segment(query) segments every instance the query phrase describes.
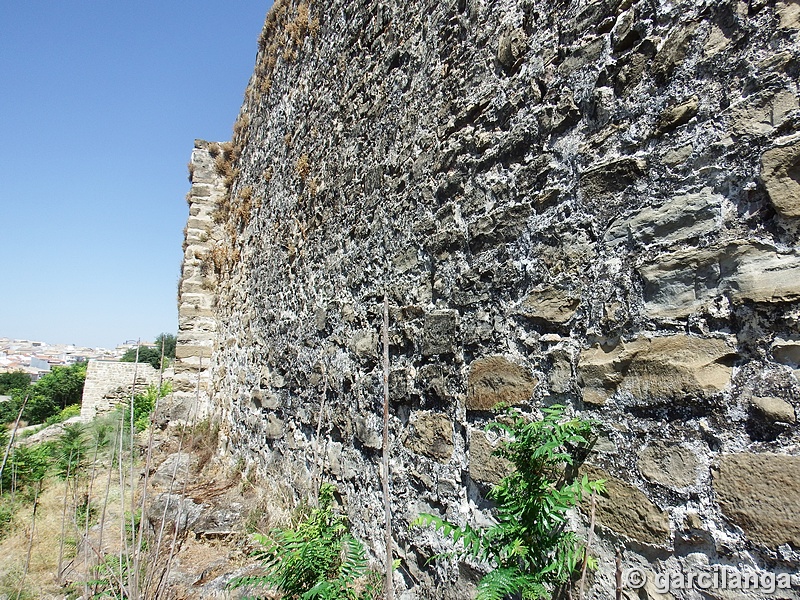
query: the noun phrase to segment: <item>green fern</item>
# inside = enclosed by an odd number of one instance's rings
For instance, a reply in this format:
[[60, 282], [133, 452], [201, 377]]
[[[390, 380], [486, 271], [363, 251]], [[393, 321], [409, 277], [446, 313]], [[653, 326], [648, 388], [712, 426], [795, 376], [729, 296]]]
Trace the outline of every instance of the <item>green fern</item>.
[[335, 487], [329, 484], [322, 484], [319, 494], [319, 506], [292, 529], [275, 529], [269, 536], [255, 534], [254, 538], [262, 547], [253, 554], [262, 561], [265, 575], [236, 578], [227, 585], [231, 588], [267, 588], [281, 592], [287, 600], [371, 600], [379, 596], [381, 576], [368, 568], [363, 544], [350, 534], [346, 517], [333, 509]]
[[517, 410], [508, 410], [505, 421], [491, 423], [487, 428], [503, 430], [508, 439], [493, 453], [511, 462], [516, 468], [495, 486], [487, 496], [495, 502], [497, 523], [485, 529], [473, 529], [469, 525], [457, 526], [435, 515], [421, 514], [412, 524], [419, 526], [432, 526], [457, 543], [456, 556], [469, 557], [489, 563], [494, 568], [479, 582], [477, 600], [500, 600], [517, 594], [525, 600], [549, 599], [555, 588], [565, 584], [585, 560], [593, 564], [583, 545], [574, 533], [565, 530], [567, 512], [592, 492], [604, 492], [604, 482], [572, 477], [578, 464], [589, 450], [593, 423], [575, 418], [563, 421], [564, 406], [555, 405], [543, 410], [544, 418], [540, 421], [528, 421]]

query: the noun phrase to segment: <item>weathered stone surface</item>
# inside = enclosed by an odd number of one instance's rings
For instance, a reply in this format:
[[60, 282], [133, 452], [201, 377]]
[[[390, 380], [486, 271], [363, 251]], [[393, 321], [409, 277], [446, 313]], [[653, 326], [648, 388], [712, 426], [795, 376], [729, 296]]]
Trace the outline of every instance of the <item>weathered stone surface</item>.
[[581, 174], [580, 181], [581, 188], [586, 198], [594, 198], [621, 192], [645, 174], [646, 162], [640, 158], [625, 158], [592, 167]]
[[458, 311], [450, 310], [442, 310], [433, 312], [425, 315], [422, 343], [422, 353], [427, 356], [442, 354], [453, 354], [456, 350], [458, 330]]
[[554, 288], [546, 288], [539, 290], [533, 290], [522, 300], [518, 313], [526, 317], [551, 323], [562, 324], [572, 318], [580, 303], [580, 295], [573, 291]]
[[656, 126], [657, 133], [662, 134], [673, 130], [680, 126], [689, 122], [697, 113], [699, 106], [699, 97], [695, 95], [688, 99], [676, 105], [664, 110], [659, 117]]
[[782, 364], [796, 367], [800, 366], [800, 341], [787, 340], [776, 338], [771, 347], [772, 354], [776, 361]]
[[519, 204], [489, 213], [481, 217], [469, 225], [468, 229], [470, 241], [470, 247], [473, 251], [478, 252], [497, 245], [517, 239], [524, 229], [532, 209], [529, 204]]
[[469, 372], [466, 405], [468, 410], [491, 410], [497, 403], [516, 404], [529, 400], [538, 381], [527, 368], [511, 362], [500, 356], [493, 356], [476, 360], [471, 363]]
[[694, 453], [688, 448], [679, 446], [680, 441], [674, 441], [655, 442], [649, 445], [640, 452], [637, 464], [639, 471], [652, 482], [672, 488], [683, 488], [695, 485], [698, 477], [700, 464]]
[[360, 358], [371, 358], [376, 359], [378, 356], [378, 334], [373, 330], [360, 330], [355, 332], [351, 340], [350, 347], [353, 352]]
[[201, 516], [204, 506], [197, 503], [192, 499], [176, 493], [165, 493], [159, 495], [148, 504], [146, 517], [153, 532], [158, 532], [162, 526], [162, 519], [170, 530], [176, 529], [180, 534], [191, 528]]
[[734, 303], [749, 302], [770, 303], [800, 300], [800, 255], [795, 251], [779, 254], [776, 250], [765, 245], [741, 242], [700, 250], [682, 250], [664, 255], [652, 262], [642, 266], [639, 270], [645, 284], [644, 296], [646, 312], [653, 317], [678, 318], [703, 310], [718, 297], [726, 296]]
[[[581, 474], [586, 474], [592, 480], [605, 480], [606, 492], [596, 497], [596, 521], [602, 526], [610, 529], [616, 533], [643, 543], [657, 546], [668, 544], [670, 536], [669, 514], [660, 509], [640, 490], [611, 475], [606, 471], [597, 467], [587, 465], [581, 468]], [[584, 501], [581, 508], [588, 511], [588, 501]]]
[[604, 404], [608, 398], [618, 392], [630, 395], [635, 403], [656, 403], [695, 396], [703, 396], [720, 392], [729, 384], [732, 370], [729, 363], [734, 354], [733, 348], [724, 340], [703, 338], [681, 335], [651, 338], [640, 338], [628, 343], [621, 343], [609, 350], [598, 346], [582, 350], [578, 365], [579, 383], [583, 388], [584, 401], [593, 404]]
[[780, 454], [766, 453], [760, 454], [740, 453], [722, 455], [712, 472], [713, 478], [713, 488], [722, 511], [731, 522], [742, 528], [749, 539], [756, 543], [775, 548], [782, 544], [790, 544], [794, 547], [800, 547], [800, 521], [797, 517], [800, 512], [800, 457]]
[[612, 247], [626, 242], [646, 246], [656, 243], [672, 243], [708, 234], [720, 228], [722, 219], [721, 212], [722, 195], [716, 194], [708, 187], [697, 193], [675, 196], [660, 207], [646, 208], [626, 219], [614, 223], [605, 235], [604, 240], [606, 244]]
[[771, 133], [785, 122], [788, 114], [800, 105], [794, 92], [787, 90], [782, 90], [774, 94], [766, 93], [741, 99], [730, 108], [730, 130], [735, 136], [756, 135], [763, 135]]
[[[779, 396], [796, 404], [797, 382], [769, 348], [775, 339], [797, 336], [797, 225], [770, 207], [760, 158], [797, 129], [797, 32], [781, 25], [783, 5], [775, 2], [536, 2], [332, 1], [308, 5], [309, 21], [319, 17], [316, 32], [297, 40], [299, 4], [275, 2], [236, 131], [230, 189], [235, 209], [226, 218], [224, 192], [214, 185], [216, 159], [197, 151], [197, 180], [211, 189], [191, 202], [193, 225], [208, 223], [201, 198], [216, 208], [218, 230], [188, 232], [181, 306], [215, 311], [211, 386], [227, 449], [298, 485], [308, 480], [317, 447], [334, 448], [339, 464], [323, 474], [335, 477], [356, 535], [377, 552], [383, 547], [380, 504], [381, 370], [379, 356], [354, 353], [351, 342], [360, 330], [380, 331], [380, 299], [389, 295], [391, 370], [405, 375], [390, 381], [389, 440], [392, 512], [401, 523], [428, 509], [475, 524], [490, 518], [479, 462], [480, 440], [472, 438], [497, 400], [563, 402], [602, 421], [602, 456], [628, 484], [652, 491], [651, 500], [680, 519], [688, 504], [709, 529], [669, 546], [653, 551], [632, 548], [648, 571], [691, 568], [692, 556], [725, 554], [725, 560], [773, 565], [775, 554], [749, 544], [738, 530], [715, 534], [723, 518], [704, 472], [684, 488], [648, 480], [636, 467], [639, 451], [662, 440], [687, 439], [704, 465], [723, 450], [750, 444], [786, 452], [798, 445], [796, 426], [767, 426], [745, 403], [752, 396]], [[396, 577], [398, 596], [463, 600], [466, 575], [450, 562], [423, 569], [414, 558], [448, 550], [431, 531], [397, 529], [410, 577]], [[419, 411], [448, 415], [453, 421], [451, 458], [429, 459], [402, 446]], [[613, 575], [602, 568], [586, 597], [614, 598]], [[628, 349], [576, 356], [585, 345], [620, 339]], [[597, 541], [601, 564], [613, 566], [613, 536]], [[208, 322], [186, 315], [180, 329], [199, 336]], [[257, 206], [246, 219], [238, 200], [249, 186]], [[280, 438], [264, 435], [271, 411], [284, 425]], [[188, 393], [200, 356], [182, 360]], [[538, 297], [529, 318], [519, 309], [533, 289]], [[202, 244], [210, 244], [217, 260], [203, 262]], [[493, 368], [477, 369], [487, 357], [504, 357]], [[281, 379], [262, 384], [264, 366]], [[741, 360], [727, 347], [721, 339], [735, 339]], [[524, 32], [524, 47], [504, 34]], [[257, 406], [252, 391], [259, 386], [266, 392]], [[585, 378], [585, 403], [574, 397]], [[796, 556], [777, 557], [798, 570]], [[730, 365], [742, 363], [732, 383]], [[591, 407], [615, 394], [600, 411]]]
[[774, 397], [752, 397], [750, 401], [751, 406], [768, 421], [773, 422], [796, 423], [796, 415], [793, 406], [788, 402], [780, 398]]
[[783, 29], [796, 30], [800, 29], [800, 3], [796, 0], [785, 0], [787, 1], [777, 2], [775, 9], [780, 21], [779, 26]]
[[472, 428], [470, 430], [468, 444], [469, 472], [472, 479], [485, 483], [496, 484], [513, 469], [513, 465], [508, 461], [493, 454], [499, 439], [494, 435], [491, 442], [485, 431]]
[[761, 179], [763, 180], [771, 201], [777, 212], [785, 218], [800, 218], [800, 137], [791, 142], [771, 149], [764, 153], [761, 160]]
[[453, 456], [453, 421], [445, 414], [426, 411], [417, 411], [411, 415], [409, 424], [411, 429], [404, 443], [405, 447], [418, 454], [423, 454], [440, 461], [445, 462]]
[[277, 439], [283, 436], [285, 428], [284, 421], [277, 417], [274, 413], [270, 413], [267, 417], [263, 430], [266, 437], [270, 439]]
[[497, 59], [504, 67], [511, 68], [523, 55], [526, 49], [526, 37], [524, 31], [517, 29], [513, 29], [505, 32], [501, 35], [498, 42]]

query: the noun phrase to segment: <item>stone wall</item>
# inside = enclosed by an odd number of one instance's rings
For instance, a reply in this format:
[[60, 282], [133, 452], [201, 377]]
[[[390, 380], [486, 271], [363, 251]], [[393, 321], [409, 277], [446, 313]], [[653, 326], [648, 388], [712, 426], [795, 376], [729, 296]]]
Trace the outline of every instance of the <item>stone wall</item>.
[[[189, 166], [191, 188], [186, 198], [189, 208], [189, 215], [184, 234], [184, 254], [178, 296], [179, 322], [174, 365], [173, 394], [170, 399], [171, 406], [170, 415], [172, 419], [201, 418], [212, 410], [208, 393], [210, 360], [216, 333], [216, 320], [214, 315], [216, 276], [213, 265], [217, 226], [212, 215], [225, 192], [222, 178], [216, 171], [214, 158], [209, 151], [210, 143], [196, 139]], [[196, 410], [191, 418], [193, 406]]]
[[[217, 338], [213, 359], [212, 391], [224, 414], [226, 448], [256, 463], [267, 482], [283, 481], [302, 493], [319, 474], [338, 485], [356, 532], [379, 558], [382, 551], [380, 321], [384, 291], [390, 299], [391, 487], [395, 537], [402, 564], [395, 577], [404, 598], [465, 598], [477, 577], [474, 565], [424, 562], [443, 547], [439, 536], [407, 525], [420, 512], [436, 512], [458, 522], [487, 523], [487, 487], [503, 473], [483, 430], [497, 401], [513, 402], [534, 415], [544, 405], [563, 402], [573, 413], [600, 421], [602, 434], [587, 471], [608, 480], [609, 494], [597, 504], [599, 565], [588, 598], [614, 598], [614, 550], [624, 546], [624, 567], [642, 566], [652, 579], [639, 595], [628, 589], [627, 598], [701, 598], [695, 591], [656, 592], [653, 574], [726, 565], [743, 572], [795, 573], [800, 566], [800, 436], [797, 429], [800, 351], [800, 101], [800, 8], [797, 2], [517, 1], [334, 1], [310, 5], [277, 2], [266, 21], [254, 74], [230, 144], [214, 160], [231, 191], [217, 206]], [[585, 528], [587, 516], [575, 514], [574, 525]], [[714, 591], [703, 598], [743, 597]]]
[[88, 363], [81, 404], [81, 419], [86, 422], [90, 421], [99, 415], [112, 410], [121, 402], [130, 402], [131, 392], [139, 394], [144, 392], [149, 384], [158, 385], [159, 379], [159, 372], [148, 363], [134, 363], [96, 360], [92, 359]]

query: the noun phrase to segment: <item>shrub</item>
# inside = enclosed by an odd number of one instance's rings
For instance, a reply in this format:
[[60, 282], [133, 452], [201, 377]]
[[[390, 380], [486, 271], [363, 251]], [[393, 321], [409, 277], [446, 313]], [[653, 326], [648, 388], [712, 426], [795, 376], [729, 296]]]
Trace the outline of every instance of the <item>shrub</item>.
[[319, 507], [311, 510], [310, 514], [293, 528], [274, 530], [270, 537], [254, 533], [254, 537], [264, 548], [255, 554], [262, 559], [267, 575], [236, 578], [230, 582], [229, 587], [268, 587], [283, 593], [286, 599], [355, 600], [365, 600], [378, 598], [382, 582], [380, 574], [368, 569], [363, 545], [348, 532], [347, 518], [333, 509], [335, 486], [323, 483], [319, 493]]
[[478, 584], [477, 600], [498, 600], [517, 594], [526, 599], [550, 598], [553, 589], [566, 583], [584, 559], [590, 561], [583, 545], [574, 533], [565, 529], [567, 511], [577, 505], [585, 495], [604, 491], [604, 482], [572, 477], [572, 472], [589, 447], [592, 423], [578, 418], [563, 420], [564, 406], [555, 405], [545, 409], [542, 421], [529, 421], [515, 410], [508, 411], [508, 421], [490, 423], [489, 428], [502, 430], [509, 436], [494, 453], [511, 462], [515, 469], [490, 491], [489, 498], [496, 503], [497, 524], [480, 529], [452, 524], [435, 515], [421, 514], [413, 523], [422, 526], [433, 525], [462, 546], [456, 554], [488, 562], [493, 568]]
[[[150, 425], [150, 416], [154, 409], [158, 399], [166, 397], [172, 390], [170, 382], [163, 382], [160, 389], [155, 385], [149, 385], [145, 393], [134, 396], [133, 405], [133, 414], [134, 426], [137, 432], [145, 430]], [[130, 403], [125, 404], [124, 423], [130, 423]]]

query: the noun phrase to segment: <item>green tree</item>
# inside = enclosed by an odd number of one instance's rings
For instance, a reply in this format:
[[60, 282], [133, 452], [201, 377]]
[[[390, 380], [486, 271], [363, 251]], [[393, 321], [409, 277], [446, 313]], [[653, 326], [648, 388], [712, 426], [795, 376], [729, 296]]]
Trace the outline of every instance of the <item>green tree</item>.
[[140, 346], [138, 350], [138, 362], [137, 359], [137, 348], [132, 348], [126, 351], [120, 361], [125, 362], [149, 363], [155, 369], [160, 369], [161, 355], [161, 351], [153, 347]]
[[68, 366], [53, 366], [51, 371], [43, 376], [31, 386], [34, 394], [49, 398], [60, 410], [71, 404], [76, 404], [81, 402], [86, 374], [87, 363], [81, 362]]
[[574, 507], [587, 495], [604, 491], [604, 481], [589, 481], [587, 477], [573, 477], [575, 467], [589, 450], [592, 423], [576, 418], [563, 420], [564, 406], [555, 405], [543, 410], [544, 418], [540, 421], [529, 421], [516, 411], [508, 411], [508, 419], [490, 424], [489, 428], [503, 430], [509, 438], [494, 452], [512, 463], [515, 469], [490, 491], [489, 498], [495, 502], [497, 523], [482, 529], [454, 525], [435, 515], [422, 514], [415, 520], [414, 525], [432, 525], [462, 545], [457, 554], [488, 562], [493, 569], [479, 581], [477, 600], [501, 600], [509, 596], [532, 600], [551, 598], [553, 590], [567, 583], [583, 560], [591, 561], [584, 546], [573, 532], [566, 530], [567, 511]]
[[156, 347], [160, 354], [163, 347], [164, 358], [174, 359], [175, 357], [177, 339], [175, 335], [168, 333], [161, 333], [156, 339]]
[[30, 385], [31, 381], [29, 375], [22, 371], [15, 371], [17, 372], [4, 373], [0, 373], [0, 395], [8, 395], [12, 390], [19, 389], [25, 389]]

